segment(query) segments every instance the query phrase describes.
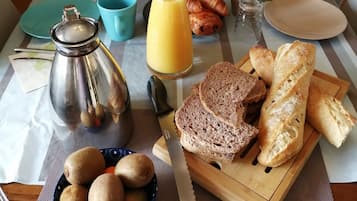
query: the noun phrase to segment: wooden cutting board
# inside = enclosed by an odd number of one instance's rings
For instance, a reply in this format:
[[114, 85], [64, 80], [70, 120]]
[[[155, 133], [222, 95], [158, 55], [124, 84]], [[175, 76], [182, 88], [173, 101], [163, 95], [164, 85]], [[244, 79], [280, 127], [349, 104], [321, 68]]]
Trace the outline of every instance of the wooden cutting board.
[[[206, 161], [189, 152], [184, 151], [191, 176], [193, 180], [204, 188], [223, 200], [252, 200], [256, 201], [263, 200], [283, 200], [305, 164], [319, 140], [320, 136], [309, 124], [306, 124], [304, 132], [304, 144], [302, 149], [293, 159], [281, 166], [276, 168], [265, 167], [259, 164], [256, 159], [259, 152], [258, 144], [255, 140], [237, 155], [232, 163], [220, 163], [213, 161]], [[338, 99], [342, 99], [349, 87], [349, 83], [345, 81], [315, 70], [312, 80], [323, 90], [334, 96]], [[153, 154], [165, 162], [171, 164], [164, 138], [162, 137], [153, 145]], [[247, 54], [236, 66], [249, 73], [255, 75]]]

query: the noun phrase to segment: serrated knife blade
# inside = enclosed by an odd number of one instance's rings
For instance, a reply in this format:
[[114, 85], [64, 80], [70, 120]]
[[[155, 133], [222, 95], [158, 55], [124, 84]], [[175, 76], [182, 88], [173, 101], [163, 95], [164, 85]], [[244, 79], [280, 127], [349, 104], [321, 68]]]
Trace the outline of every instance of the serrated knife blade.
[[9, 201], [2, 189], [0, 186], [0, 201]]
[[178, 138], [174, 121], [174, 112], [173, 108], [168, 105], [166, 101], [167, 99], [167, 93], [165, 87], [159, 78], [155, 76], [151, 76], [148, 82], [147, 87], [148, 94], [153, 105], [154, 111], [158, 118], [161, 129], [167, 146], [173, 170], [179, 197], [180, 201], [196, 201], [193, 189], [192, 182], [188, 169], [186, 161], [183, 150]]

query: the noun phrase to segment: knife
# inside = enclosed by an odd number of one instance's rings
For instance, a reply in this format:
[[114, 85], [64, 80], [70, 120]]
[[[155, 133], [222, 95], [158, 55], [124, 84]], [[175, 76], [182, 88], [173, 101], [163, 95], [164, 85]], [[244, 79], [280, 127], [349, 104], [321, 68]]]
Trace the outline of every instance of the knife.
[[9, 201], [2, 189], [0, 186], [0, 201]]
[[15, 48], [14, 51], [17, 52], [25, 52], [38, 53], [53, 54], [55, 53], [55, 50], [44, 49], [30, 48]]
[[196, 201], [193, 189], [192, 183], [186, 162], [182, 147], [180, 143], [177, 135], [176, 128], [174, 122], [174, 110], [167, 102], [167, 94], [165, 86], [159, 78], [153, 75], [150, 78], [147, 84], [147, 88], [148, 94], [152, 103], [155, 113], [158, 118], [161, 129], [166, 142], [173, 170], [179, 197], [180, 201]]

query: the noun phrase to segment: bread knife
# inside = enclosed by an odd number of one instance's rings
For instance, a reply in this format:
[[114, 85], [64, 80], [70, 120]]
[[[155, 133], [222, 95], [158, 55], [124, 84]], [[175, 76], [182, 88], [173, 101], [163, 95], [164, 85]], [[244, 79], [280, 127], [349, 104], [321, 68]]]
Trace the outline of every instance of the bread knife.
[[0, 186], [0, 201], [9, 201], [2, 189]]
[[165, 86], [159, 78], [153, 75], [150, 78], [147, 84], [148, 95], [151, 101], [156, 115], [159, 121], [160, 126], [167, 146], [173, 170], [179, 197], [180, 201], [195, 201], [195, 197], [193, 189], [192, 183], [185, 158], [182, 147], [179, 141], [177, 134], [176, 127], [174, 123], [174, 110], [167, 102], [167, 94]]

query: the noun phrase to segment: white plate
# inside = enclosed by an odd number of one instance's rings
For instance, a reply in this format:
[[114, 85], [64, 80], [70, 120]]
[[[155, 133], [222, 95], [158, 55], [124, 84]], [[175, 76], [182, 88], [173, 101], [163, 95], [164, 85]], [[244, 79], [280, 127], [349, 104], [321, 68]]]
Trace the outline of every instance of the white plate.
[[347, 19], [343, 12], [333, 5], [322, 0], [274, 0], [274, 1], [266, 3], [264, 7], [264, 14], [265, 18], [274, 28], [288, 35], [303, 39], [318, 40], [330, 38], [336, 36], [345, 30], [347, 23]]

